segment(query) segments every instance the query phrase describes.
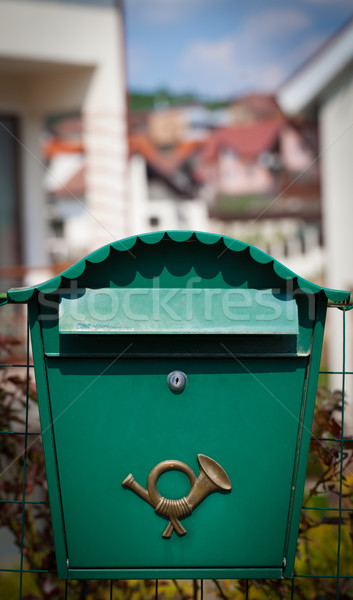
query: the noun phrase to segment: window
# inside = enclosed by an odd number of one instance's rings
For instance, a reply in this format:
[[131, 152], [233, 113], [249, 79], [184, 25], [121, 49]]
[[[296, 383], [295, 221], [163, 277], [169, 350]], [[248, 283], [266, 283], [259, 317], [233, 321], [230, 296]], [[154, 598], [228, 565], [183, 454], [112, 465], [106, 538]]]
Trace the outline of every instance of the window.
[[18, 122], [16, 118], [12, 117], [0, 117], [0, 266], [4, 267], [16, 265], [20, 264], [21, 260], [19, 209], [19, 159], [18, 144], [17, 140], [18, 136]]
[[149, 219], [149, 222], [150, 226], [158, 226], [159, 224], [159, 218], [155, 216], [151, 216]]

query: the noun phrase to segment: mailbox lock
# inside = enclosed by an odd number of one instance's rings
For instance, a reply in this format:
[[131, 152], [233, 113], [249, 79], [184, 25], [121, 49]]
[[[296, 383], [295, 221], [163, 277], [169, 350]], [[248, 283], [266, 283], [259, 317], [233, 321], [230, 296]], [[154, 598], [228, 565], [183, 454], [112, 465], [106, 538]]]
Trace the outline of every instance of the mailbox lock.
[[184, 372], [180, 371], [173, 371], [168, 375], [167, 380], [167, 382], [170, 389], [175, 392], [179, 392], [183, 391], [185, 387], [187, 382], [187, 378]]

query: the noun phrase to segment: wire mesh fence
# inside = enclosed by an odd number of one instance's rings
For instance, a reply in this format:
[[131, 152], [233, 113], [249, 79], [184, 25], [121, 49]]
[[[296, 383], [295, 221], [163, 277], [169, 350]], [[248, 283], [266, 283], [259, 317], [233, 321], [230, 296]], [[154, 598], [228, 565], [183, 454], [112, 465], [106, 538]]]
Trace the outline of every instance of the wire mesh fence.
[[[31, 362], [28, 320], [26, 327], [26, 358], [23, 362], [5, 360], [10, 355], [17, 341], [9, 336], [1, 336], [0, 343], [2, 357], [0, 378], [0, 599], [13, 600], [71, 599], [76, 600], [111, 600], [137, 598], [188, 598], [259, 599], [266, 598], [323, 600], [353, 598], [353, 439], [345, 425], [346, 412], [352, 410], [346, 393], [347, 381], [353, 374], [346, 365], [346, 348], [353, 342], [347, 335], [347, 320], [353, 318], [352, 306], [331, 306], [329, 311], [340, 311], [341, 319], [340, 331], [334, 333], [341, 338], [342, 362], [340, 370], [328, 370], [324, 351], [319, 384], [299, 536], [294, 578], [289, 580], [208, 580], [60, 581], [56, 577], [54, 546], [52, 538], [49, 506], [45, 478], [45, 470], [36, 400], [33, 367]], [[331, 391], [329, 378], [333, 375], [341, 377], [339, 389]], [[261, 489], [259, 495], [259, 510], [261, 510]]]

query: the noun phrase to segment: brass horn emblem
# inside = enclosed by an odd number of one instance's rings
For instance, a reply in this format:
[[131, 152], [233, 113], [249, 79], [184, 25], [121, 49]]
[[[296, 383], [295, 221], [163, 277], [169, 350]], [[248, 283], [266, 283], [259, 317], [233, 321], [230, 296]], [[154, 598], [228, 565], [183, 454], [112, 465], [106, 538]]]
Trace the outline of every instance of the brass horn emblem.
[[[229, 478], [224, 469], [214, 460], [202, 454], [198, 454], [197, 458], [200, 470], [197, 479], [191, 468], [186, 464], [180, 461], [174, 460], [167, 460], [159, 463], [150, 471], [147, 482], [147, 490], [136, 482], [132, 474], [129, 474], [122, 483], [123, 487], [132, 491], [152, 506], [157, 514], [162, 517], [170, 521], [161, 537], [165, 538], [170, 538], [174, 529], [179, 536], [186, 535], [186, 530], [181, 524], [179, 519], [183, 519], [191, 515], [192, 511], [211, 493], [216, 492], [226, 493], [231, 491], [231, 483]], [[190, 482], [191, 488], [188, 496], [177, 500], [173, 500], [162, 497], [159, 493], [156, 486], [158, 478], [164, 473], [173, 470], [181, 471], [186, 474]]]

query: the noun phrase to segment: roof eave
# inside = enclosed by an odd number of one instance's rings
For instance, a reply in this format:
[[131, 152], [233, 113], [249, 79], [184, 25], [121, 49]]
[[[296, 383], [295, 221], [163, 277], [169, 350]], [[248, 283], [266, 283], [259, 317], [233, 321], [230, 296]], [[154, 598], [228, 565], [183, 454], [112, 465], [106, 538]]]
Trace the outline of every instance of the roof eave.
[[351, 21], [347, 27], [332, 39], [331, 43], [325, 45], [301, 68], [288, 80], [280, 87], [277, 97], [280, 106], [286, 114], [295, 114], [309, 109], [331, 85], [337, 78], [353, 61], [353, 21]]

